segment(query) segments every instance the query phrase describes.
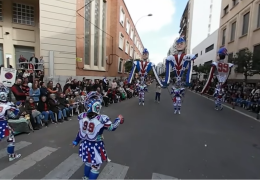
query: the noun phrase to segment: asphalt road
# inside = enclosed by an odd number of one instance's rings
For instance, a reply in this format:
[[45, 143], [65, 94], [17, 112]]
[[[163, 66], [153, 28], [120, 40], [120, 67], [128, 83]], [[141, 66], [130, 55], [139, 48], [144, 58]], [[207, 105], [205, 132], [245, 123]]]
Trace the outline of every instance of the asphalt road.
[[[119, 114], [123, 114], [126, 122], [113, 132], [104, 132], [106, 147], [108, 155], [112, 162], [106, 163], [102, 166], [100, 178], [114, 179], [152, 179], [156, 179], [156, 173], [162, 174], [157, 179], [168, 176], [183, 179], [251, 179], [260, 178], [260, 123], [228, 109], [221, 111], [215, 111], [213, 102], [198, 95], [188, 91], [185, 96], [181, 115], [175, 115], [172, 104], [171, 99], [167, 90], [163, 90], [160, 104], [154, 102], [155, 90], [153, 83], [146, 95], [146, 99], [145, 106], [139, 106], [137, 97], [102, 109], [103, 113], [109, 115], [112, 120]], [[83, 174], [83, 166], [77, 155], [78, 149], [71, 147], [71, 142], [73, 141], [78, 129], [78, 124], [76, 118], [71, 121], [60, 124], [51, 126], [27, 135], [20, 135], [16, 137], [18, 152], [22, 153], [22, 158], [18, 161], [8, 162], [5, 156], [5, 150], [0, 150], [0, 179], [80, 179]], [[0, 149], [4, 148], [5, 143], [0, 143]]]

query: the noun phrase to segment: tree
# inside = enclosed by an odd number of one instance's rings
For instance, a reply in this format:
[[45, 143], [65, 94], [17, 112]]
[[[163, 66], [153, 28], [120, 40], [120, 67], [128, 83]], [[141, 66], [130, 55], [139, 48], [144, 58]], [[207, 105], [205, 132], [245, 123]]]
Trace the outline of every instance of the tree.
[[128, 61], [124, 64], [125, 68], [125, 72], [130, 72], [133, 66], [133, 61], [129, 60], [131, 61]]
[[258, 53], [255, 54], [255, 55], [250, 51], [247, 49], [243, 50], [242, 50], [237, 53], [236, 54], [232, 59], [231, 61], [236, 65], [235, 70], [236, 73], [242, 73], [244, 76], [244, 78], [245, 81], [246, 83], [249, 76], [253, 76], [260, 73], [260, 67], [259, 69], [260, 59]]

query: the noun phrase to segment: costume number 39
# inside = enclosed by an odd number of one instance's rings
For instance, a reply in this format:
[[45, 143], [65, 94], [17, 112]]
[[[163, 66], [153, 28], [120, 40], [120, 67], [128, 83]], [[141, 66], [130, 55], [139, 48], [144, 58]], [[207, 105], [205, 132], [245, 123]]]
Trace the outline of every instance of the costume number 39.
[[89, 133], [93, 133], [95, 128], [95, 124], [92, 122], [84, 121], [83, 130], [88, 132]]
[[228, 73], [229, 67], [230, 66], [226, 63], [218, 63], [218, 72], [221, 73]]

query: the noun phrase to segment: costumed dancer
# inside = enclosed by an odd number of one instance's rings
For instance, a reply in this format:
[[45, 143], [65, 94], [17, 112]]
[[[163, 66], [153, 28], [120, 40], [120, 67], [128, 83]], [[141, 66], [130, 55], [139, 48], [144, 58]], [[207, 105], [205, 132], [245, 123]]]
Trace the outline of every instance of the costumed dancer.
[[79, 124], [79, 131], [76, 138], [73, 142], [73, 146], [77, 146], [80, 142], [79, 155], [85, 164], [84, 171], [84, 175], [83, 179], [91, 179], [95, 180], [98, 176], [100, 167], [103, 162], [108, 160], [102, 136], [104, 130], [113, 131], [117, 129], [120, 124], [123, 124], [124, 120], [123, 116], [119, 115], [112, 123], [108, 116], [100, 114], [101, 109], [102, 97], [99, 93], [93, 91], [88, 93], [85, 100], [84, 104], [87, 111], [82, 113], [78, 116]]
[[217, 85], [217, 88], [216, 88], [214, 93], [213, 96], [215, 99], [215, 109], [218, 110], [222, 110], [223, 108], [222, 104], [224, 101], [224, 91], [221, 87], [221, 85]]
[[235, 64], [229, 63], [225, 63], [225, 59], [228, 53], [227, 49], [224, 47], [223, 47], [219, 49], [217, 53], [217, 61], [213, 62], [211, 67], [209, 75], [205, 85], [204, 86], [201, 92], [203, 95], [203, 93], [207, 93], [207, 91], [213, 79], [214, 75], [216, 75], [218, 82], [218, 89], [222, 89], [230, 74], [231, 70], [234, 65]]
[[177, 83], [178, 82], [180, 82], [184, 73], [185, 70], [188, 69], [186, 77], [186, 84], [191, 82], [192, 71], [193, 67], [192, 61], [196, 59], [197, 58], [196, 55], [190, 54], [185, 54], [186, 42], [184, 36], [181, 36], [176, 42], [176, 48], [178, 52], [176, 54], [168, 56], [166, 59], [166, 64], [165, 81], [163, 82], [164, 86], [167, 86], [170, 82], [170, 76], [171, 68], [174, 73], [176, 78]]
[[173, 85], [172, 89], [171, 94], [173, 94], [173, 101], [174, 111], [175, 109], [174, 113], [175, 115], [178, 111], [178, 114], [181, 114], [180, 110], [181, 111], [182, 96], [182, 92], [180, 88], [179, 84], [176, 84], [175, 88]]
[[155, 77], [162, 87], [162, 84], [157, 73], [155, 68], [155, 64], [152, 64], [154, 63], [148, 61], [149, 57], [149, 53], [147, 49], [145, 48], [143, 51], [142, 60], [138, 61], [134, 61], [133, 63], [133, 67], [129, 75], [128, 82], [129, 83], [131, 83], [134, 75], [135, 74], [135, 70], [137, 70], [141, 81], [140, 80], [140, 84], [145, 83], [148, 73], [152, 70], [153, 70]]
[[[15, 117], [19, 112], [19, 110], [15, 108], [12, 104], [8, 103], [8, 95], [7, 93], [8, 91], [4, 87], [1, 83], [0, 85], [0, 89], [2, 92], [0, 92], [0, 141], [7, 137], [8, 146], [7, 147], [7, 152], [9, 157], [9, 161], [12, 161], [16, 159], [21, 157], [21, 154], [16, 154], [15, 151], [15, 140], [12, 128], [8, 125], [8, 118], [15, 118]], [[6, 93], [3, 91], [7, 91]]]
[[142, 83], [137, 87], [139, 100], [139, 104], [140, 106], [142, 102], [143, 106], [144, 106], [145, 98], [145, 92], [148, 92], [147, 85], [144, 84], [144, 82]]

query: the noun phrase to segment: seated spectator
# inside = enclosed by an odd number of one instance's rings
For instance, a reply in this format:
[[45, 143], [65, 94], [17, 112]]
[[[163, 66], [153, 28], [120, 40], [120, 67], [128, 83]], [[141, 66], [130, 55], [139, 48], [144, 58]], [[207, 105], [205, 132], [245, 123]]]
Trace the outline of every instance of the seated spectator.
[[79, 112], [80, 113], [84, 112], [84, 106], [82, 102], [83, 102], [82, 98], [78, 92], [76, 92], [75, 95], [75, 102], [79, 103], [78, 104], [78, 108]]
[[29, 98], [29, 102], [27, 104], [26, 102], [25, 109], [28, 114], [30, 114], [31, 119], [34, 123], [31, 124], [35, 124], [35, 119], [36, 121], [36, 128], [37, 126], [40, 130], [42, 126], [41, 125], [42, 122], [40, 121], [42, 120], [41, 111], [40, 113], [37, 109], [37, 107], [36, 102], [35, 104], [33, 98]]
[[38, 103], [39, 102], [40, 94], [40, 89], [38, 87], [37, 83], [35, 83], [32, 85], [32, 89], [31, 87], [29, 93], [30, 97], [32, 97], [33, 98], [35, 103]]
[[42, 96], [38, 104], [38, 109], [41, 113], [43, 117], [44, 122], [46, 127], [48, 127], [49, 118], [51, 118], [52, 122], [57, 123], [55, 117], [54, 118], [54, 113], [50, 110], [50, 106], [46, 100], [47, 100], [46, 96]]
[[99, 89], [101, 88], [97, 88], [97, 92], [101, 94], [103, 98], [104, 104], [107, 108], [109, 103], [109, 98], [108, 98], [106, 93], [104, 93]]
[[23, 91], [21, 87], [22, 81], [22, 80], [18, 78], [13, 86], [12, 86], [11, 90], [13, 94], [15, 97], [16, 101], [18, 101], [24, 103], [25, 103], [26, 99], [26, 95]]
[[70, 84], [65, 91], [65, 96], [67, 97], [72, 95], [73, 94]]
[[50, 108], [50, 110], [58, 115], [58, 122], [63, 122], [62, 117], [62, 112], [60, 108], [59, 107], [59, 103], [56, 99], [56, 98], [55, 94], [50, 94], [49, 102]]
[[65, 121], [68, 121], [68, 117], [71, 116], [71, 112], [72, 108], [71, 109], [69, 103], [64, 96], [63, 92], [62, 95], [61, 93], [58, 99], [59, 105], [59, 109], [61, 110]]
[[27, 114], [24, 107], [21, 102], [17, 102], [16, 104], [19, 109], [19, 114], [15, 117], [12, 118], [10, 117], [9, 116], [8, 123], [14, 131], [14, 134], [26, 133], [30, 133], [29, 124], [27, 123], [29, 123], [27, 119], [25, 117], [26, 113]]
[[43, 96], [49, 97], [48, 96], [48, 91], [46, 87], [44, 82], [40, 82], [40, 97]]

